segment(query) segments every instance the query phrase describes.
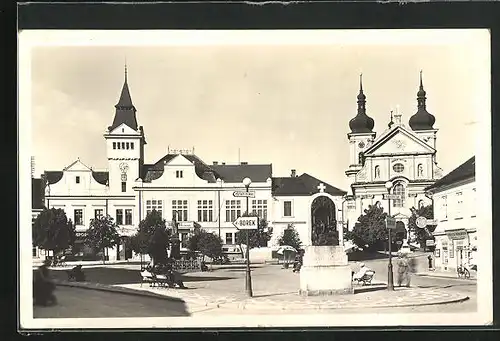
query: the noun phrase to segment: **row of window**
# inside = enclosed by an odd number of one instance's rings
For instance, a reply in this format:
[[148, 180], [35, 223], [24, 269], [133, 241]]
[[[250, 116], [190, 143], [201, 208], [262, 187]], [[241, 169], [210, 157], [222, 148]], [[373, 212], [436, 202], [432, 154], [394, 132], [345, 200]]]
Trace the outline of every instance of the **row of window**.
[[[397, 173], [401, 173], [403, 172], [405, 168], [403, 164], [401, 163], [397, 163], [393, 165], [393, 171]], [[417, 177], [421, 178], [424, 176], [423, 171], [423, 166], [422, 164], [418, 164], [417, 167]], [[374, 177], [375, 179], [379, 179], [381, 177], [380, 172], [380, 166], [376, 165], [374, 169]]]
[[112, 145], [113, 149], [124, 149], [128, 150], [129, 149], [134, 150], [134, 142], [113, 142]]
[[[116, 224], [121, 225], [133, 225], [132, 209], [116, 209], [115, 214], [115, 220]], [[73, 220], [75, 225], [79, 226], [84, 225], [84, 209], [74, 209]], [[104, 209], [94, 209], [94, 217], [97, 218], [104, 215]]]
[[[202, 222], [211, 222], [216, 221], [214, 206], [213, 200], [197, 200], [197, 221]], [[225, 200], [225, 222], [232, 222], [242, 215], [243, 212], [241, 200]], [[176, 218], [177, 221], [188, 221], [188, 200], [171, 200], [172, 217]], [[267, 219], [267, 200], [262, 200], [252, 200], [250, 209], [253, 213], [258, 215], [261, 219]], [[163, 200], [146, 200], [146, 213], [149, 214], [153, 209], [159, 212], [163, 215]]]
[[440, 217], [443, 221], [449, 218], [461, 219], [468, 215], [472, 217], [476, 216], [476, 189], [473, 187], [472, 192], [470, 199], [469, 211], [465, 213], [464, 203], [464, 199], [463, 192], [460, 191], [450, 195], [446, 195], [441, 197], [441, 209], [439, 213], [442, 216]]

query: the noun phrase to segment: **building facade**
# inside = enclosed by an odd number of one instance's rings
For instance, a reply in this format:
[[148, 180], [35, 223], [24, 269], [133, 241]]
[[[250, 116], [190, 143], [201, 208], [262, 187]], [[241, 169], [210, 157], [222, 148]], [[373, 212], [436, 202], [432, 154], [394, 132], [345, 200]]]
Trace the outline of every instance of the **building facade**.
[[[167, 147], [167, 153], [153, 164], [144, 163], [144, 150], [147, 143], [144, 128], [138, 124], [137, 111], [132, 101], [125, 71], [125, 79], [112, 124], [103, 132], [109, 169], [95, 170], [78, 159], [60, 171], [45, 171], [43, 175], [46, 208], [62, 208], [75, 225], [79, 247], [75, 248], [84, 252], [82, 241], [92, 219], [100, 215], [110, 215], [118, 225], [120, 235], [124, 237], [120, 245], [107, 251], [109, 259], [127, 259], [134, 256], [127, 247], [126, 238], [134, 235], [140, 222], [152, 210], [160, 211], [170, 228], [174, 215], [178, 224], [181, 249], [186, 247], [187, 240], [196, 227], [200, 227], [221, 237], [226, 249], [235, 245], [237, 228], [233, 225], [234, 220], [248, 210], [267, 220], [269, 226], [273, 231], [270, 246], [275, 246], [284, 228], [292, 224], [299, 232], [305, 246], [311, 243], [311, 224], [318, 219], [334, 221], [342, 207], [340, 203], [345, 192], [307, 174], [298, 176], [294, 173], [289, 177], [273, 178], [272, 164], [250, 164], [243, 162], [236, 164], [206, 163], [194, 154], [194, 150], [172, 150]], [[253, 198], [238, 197], [233, 193], [247, 190], [243, 182], [244, 177], [252, 179], [249, 190], [255, 193]]]
[[467, 265], [477, 265], [475, 261], [477, 249], [476, 197], [475, 166], [475, 157], [474, 156], [426, 189], [432, 194], [434, 209], [434, 217], [437, 222], [437, 226], [433, 233], [436, 242], [435, 253], [435, 268], [444, 271], [456, 271], [457, 267], [462, 264]]
[[[350, 191], [346, 205], [346, 223], [349, 230], [353, 228], [358, 218], [369, 205], [380, 205], [397, 220], [397, 228], [396, 233], [405, 244], [411, 237], [408, 230], [408, 220], [411, 215], [411, 208], [431, 204], [431, 199], [426, 196], [425, 188], [431, 185], [442, 176], [442, 170], [438, 167], [437, 157], [436, 140], [438, 129], [434, 129], [435, 117], [426, 110], [426, 94], [420, 73], [420, 85], [417, 95], [417, 112], [410, 117], [408, 125], [403, 122], [402, 115], [399, 111], [391, 112], [390, 121], [386, 129], [378, 136], [373, 130], [375, 121], [366, 114], [366, 97], [363, 90], [362, 79], [360, 79], [360, 89], [357, 99], [358, 107], [356, 116], [349, 121], [350, 132], [347, 136], [349, 141], [350, 155], [349, 166], [345, 173], [350, 183]], [[389, 199], [386, 194], [399, 196], [397, 199]]]

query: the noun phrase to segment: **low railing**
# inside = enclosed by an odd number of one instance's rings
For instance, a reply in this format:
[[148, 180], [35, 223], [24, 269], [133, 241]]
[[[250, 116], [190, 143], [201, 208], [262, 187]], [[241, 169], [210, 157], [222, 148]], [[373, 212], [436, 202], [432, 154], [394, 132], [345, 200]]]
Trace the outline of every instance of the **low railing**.
[[201, 260], [193, 259], [195, 260], [176, 260], [173, 265], [173, 269], [176, 271], [183, 273], [188, 272], [196, 272], [201, 271], [202, 265]]

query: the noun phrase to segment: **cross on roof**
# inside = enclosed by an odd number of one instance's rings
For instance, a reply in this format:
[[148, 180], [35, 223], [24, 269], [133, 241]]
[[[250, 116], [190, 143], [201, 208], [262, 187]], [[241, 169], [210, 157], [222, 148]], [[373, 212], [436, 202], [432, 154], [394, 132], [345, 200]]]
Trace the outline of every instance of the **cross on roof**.
[[321, 193], [323, 193], [326, 187], [323, 183], [320, 183], [317, 187]]

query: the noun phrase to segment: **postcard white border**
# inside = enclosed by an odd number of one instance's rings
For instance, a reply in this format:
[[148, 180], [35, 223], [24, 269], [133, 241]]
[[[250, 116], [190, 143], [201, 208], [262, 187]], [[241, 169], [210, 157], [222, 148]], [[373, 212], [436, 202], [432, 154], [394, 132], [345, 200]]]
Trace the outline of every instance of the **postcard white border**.
[[[355, 44], [438, 45], [453, 39], [464, 43], [471, 42], [484, 46], [484, 63], [473, 67], [481, 67], [485, 75], [484, 101], [477, 103], [477, 128], [480, 132], [476, 147], [476, 172], [477, 192], [480, 199], [477, 217], [479, 226], [492, 226], [491, 189], [491, 150], [490, 35], [487, 29], [429, 30], [275, 30], [229, 31], [171, 30], [104, 31], [88, 30], [24, 30], [18, 35], [19, 49], [18, 65], [19, 75], [19, 113], [18, 118], [19, 154], [18, 169], [20, 182], [19, 191], [20, 289], [20, 327], [28, 329], [69, 328], [139, 328], [270, 327], [390, 326], [447, 325], [486, 325], [492, 322], [492, 230], [487, 228], [478, 229], [479, 265], [477, 286], [478, 294], [478, 312], [459, 314], [342, 314], [341, 310], [333, 314], [309, 315], [251, 315], [214, 317], [206, 316], [158, 318], [33, 319], [32, 294], [32, 290], [31, 223], [31, 186], [30, 182], [31, 132], [31, 49], [38, 46], [146, 46], [169, 45], [283, 45], [300, 44], [304, 45], [337, 44], [351, 45]], [[462, 33], [450, 35], [450, 31]]]

